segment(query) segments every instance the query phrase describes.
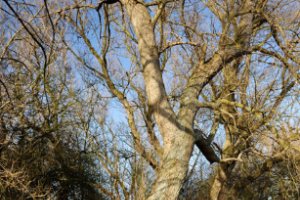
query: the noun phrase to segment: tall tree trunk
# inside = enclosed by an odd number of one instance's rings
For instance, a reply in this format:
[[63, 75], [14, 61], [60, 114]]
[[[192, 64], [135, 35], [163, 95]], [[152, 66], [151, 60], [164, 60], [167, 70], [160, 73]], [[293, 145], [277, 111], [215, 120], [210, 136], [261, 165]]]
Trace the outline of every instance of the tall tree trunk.
[[[188, 169], [189, 160], [191, 155], [194, 142], [194, 138], [192, 134], [186, 134], [186, 128], [181, 128], [175, 114], [168, 101], [163, 82], [159, 61], [159, 56], [155, 40], [154, 29], [150, 16], [145, 6], [140, 3], [132, 2], [124, 2], [127, 11], [129, 15], [138, 40], [138, 45], [141, 58], [141, 62], [143, 66], [143, 74], [149, 106], [153, 112], [155, 119], [163, 138], [164, 149], [159, 168], [156, 175], [157, 177], [152, 189], [151, 193], [148, 199], [151, 200], [167, 199], [171, 200], [177, 198]], [[192, 130], [192, 125], [190, 122], [189, 126], [189, 130]]]
[[182, 185], [187, 173], [189, 161], [191, 155], [193, 144], [193, 138], [189, 135], [181, 131], [172, 133], [173, 140], [171, 145], [166, 148], [163, 155], [163, 159], [161, 162], [161, 166], [157, 175], [157, 179], [152, 189], [151, 195], [149, 196], [148, 200], [159, 200], [159, 199], [163, 200], [167, 199], [170, 200], [177, 199]]

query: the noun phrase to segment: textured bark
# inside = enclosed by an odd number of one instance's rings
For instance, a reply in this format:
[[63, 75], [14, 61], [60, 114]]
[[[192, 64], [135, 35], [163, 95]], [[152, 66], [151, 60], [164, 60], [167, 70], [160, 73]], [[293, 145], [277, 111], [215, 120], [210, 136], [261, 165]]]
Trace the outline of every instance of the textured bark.
[[[124, 2], [132, 23], [136, 35], [138, 39], [138, 45], [141, 58], [141, 62], [143, 66], [143, 73], [149, 107], [152, 111], [156, 122], [163, 137], [164, 147], [163, 153], [157, 173], [157, 178], [154, 184], [150, 196], [147, 198], [152, 200], [165, 199], [176, 199], [178, 195], [187, 172], [189, 160], [191, 155], [194, 142], [194, 137], [190, 134], [186, 134], [186, 129], [181, 127], [168, 101], [163, 82], [162, 75], [160, 68], [158, 52], [157, 47], [155, 42], [154, 29], [150, 16], [145, 6], [139, 3], [131, 2]], [[192, 124], [190, 124], [190, 130], [192, 130]]]
[[175, 136], [171, 146], [170, 144], [165, 150], [163, 156], [162, 164], [160, 170], [157, 174], [157, 179], [152, 189], [152, 192], [148, 199], [149, 200], [168, 199], [172, 200], [173, 199], [177, 199], [178, 195], [187, 172], [189, 161], [191, 155], [193, 144], [193, 138], [189, 135], [179, 131], [180, 132], [175, 132], [171, 135], [177, 135]]

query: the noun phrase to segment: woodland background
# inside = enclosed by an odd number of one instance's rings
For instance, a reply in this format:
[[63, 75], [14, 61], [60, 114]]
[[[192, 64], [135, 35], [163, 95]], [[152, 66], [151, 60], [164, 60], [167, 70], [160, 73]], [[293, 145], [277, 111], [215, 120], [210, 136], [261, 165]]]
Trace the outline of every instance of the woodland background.
[[300, 199], [299, 71], [300, 63], [300, 0], [157, 0], [151, 1], [121, 0], [116, 2], [108, 0], [101, 3], [95, 0], [1, 0], [0, 6], [0, 199], [32, 199], [80, 199], [84, 200], [103, 199], [179, 199], [183, 200], [220, 199]]

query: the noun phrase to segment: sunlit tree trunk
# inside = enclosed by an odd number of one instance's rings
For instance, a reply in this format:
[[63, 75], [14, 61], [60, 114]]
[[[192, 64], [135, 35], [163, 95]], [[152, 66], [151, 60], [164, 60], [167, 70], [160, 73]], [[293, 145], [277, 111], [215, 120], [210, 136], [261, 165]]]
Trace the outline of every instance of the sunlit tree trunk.
[[[138, 45], [141, 58], [141, 62], [143, 66], [143, 73], [148, 101], [149, 107], [152, 109], [156, 122], [163, 137], [164, 145], [164, 149], [159, 168], [156, 175], [156, 180], [154, 184], [150, 195], [147, 199], [176, 199], [179, 193], [181, 186], [186, 174], [194, 142], [193, 136], [190, 134], [186, 134], [185, 128], [181, 128], [171, 107], [168, 101], [163, 82], [159, 61], [159, 57], [157, 47], [155, 42], [154, 29], [150, 16], [145, 6], [127, 1], [126, 7], [136, 34], [138, 39]], [[190, 131], [192, 126], [190, 124]]]

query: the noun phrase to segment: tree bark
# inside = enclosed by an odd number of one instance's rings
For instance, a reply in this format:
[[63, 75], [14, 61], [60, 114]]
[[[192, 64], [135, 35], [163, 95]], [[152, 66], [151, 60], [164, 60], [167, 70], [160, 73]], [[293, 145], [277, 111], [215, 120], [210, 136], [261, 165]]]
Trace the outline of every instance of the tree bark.
[[[141, 62], [143, 67], [143, 74], [149, 106], [153, 112], [154, 117], [163, 138], [164, 147], [163, 153], [156, 176], [156, 180], [152, 188], [150, 196], [148, 198], [149, 200], [170, 199], [177, 199], [183, 182], [187, 172], [189, 161], [192, 151], [194, 142], [194, 138], [192, 134], [186, 134], [187, 129], [181, 127], [168, 101], [163, 82], [162, 75], [160, 68], [158, 51], [155, 40], [154, 29], [151, 19], [146, 7], [143, 4], [130, 1], [124, 2], [136, 35], [137, 36]], [[192, 125], [191, 123], [188, 130], [192, 130]]]

